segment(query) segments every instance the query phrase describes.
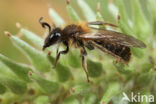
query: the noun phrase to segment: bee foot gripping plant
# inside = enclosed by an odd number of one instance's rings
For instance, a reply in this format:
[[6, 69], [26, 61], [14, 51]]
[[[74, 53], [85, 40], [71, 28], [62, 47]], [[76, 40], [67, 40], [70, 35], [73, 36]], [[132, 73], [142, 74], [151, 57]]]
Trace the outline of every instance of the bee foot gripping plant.
[[[131, 92], [139, 93], [141, 95], [156, 95], [156, 86], [154, 82], [156, 81], [156, 71], [154, 70], [155, 64], [156, 54], [155, 56], [156, 47], [155, 38], [156, 40], [155, 25], [156, 18], [155, 14], [156, 8], [156, 1], [150, 0], [147, 3], [152, 13], [152, 25], [150, 25], [150, 21], [146, 18], [139, 1], [135, 0], [132, 0], [131, 3], [133, 7], [132, 20], [126, 13], [125, 8], [123, 0], [117, 0], [116, 6], [112, 2], [102, 1], [98, 4], [98, 8], [97, 12], [93, 11], [94, 9], [88, 1], [88, 3], [83, 0], [77, 0], [77, 4], [79, 5], [82, 12], [87, 21], [104, 21], [105, 14], [102, 9], [105, 9], [112, 14], [116, 21], [118, 26], [115, 30], [124, 33], [133, 35], [147, 44], [147, 48], [143, 50], [132, 48], [133, 55], [131, 60], [128, 66], [121, 63], [116, 64], [112, 57], [105, 55], [99, 51], [86, 51], [90, 54], [87, 57], [87, 64], [88, 74], [92, 82], [93, 83], [87, 83], [85, 74], [81, 67], [81, 63], [79, 55], [79, 50], [75, 49], [71, 49], [67, 56], [62, 56], [57, 65], [56, 69], [54, 71], [52, 68], [55, 61], [55, 55], [56, 47], [49, 48], [43, 52], [42, 49], [43, 43], [43, 39], [34, 33], [22, 27], [20, 29], [21, 37], [24, 37], [36, 46], [38, 48], [35, 48], [17, 36], [10, 33], [5, 31], [5, 33], [16, 48], [18, 48], [30, 61], [31, 65], [27, 65], [23, 63], [18, 63], [10, 59], [2, 54], [0, 54], [0, 100], [2, 104], [16, 103], [49, 104], [109, 104], [107, 103], [116, 104], [131, 103], [131, 100], [122, 100], [123, 96], [123, 92], [129, 96], [130, 96]], [[53, 8], [49, 8], [49, 14], [52, 19], [57, 26], [64, 26], [66, 23]], [[69, 16], [73, 22], [79, 22], [82, 20], [74, 9], [71, 5], [69, 0], [67, 0], [67, 9]], [[139, 103], [143, 104], [148, 103], [144, 99]], [[97, 28], [103, 28], [110, 29], [110, 27], [105, 27], [101, 26]], [[47, 54], [51, 51], [52, 49], [52, 54]], [[120, 15], [120, 18], [117, 19], [117, 16]], [[152, 43], [148, 41], [149, 39]]]

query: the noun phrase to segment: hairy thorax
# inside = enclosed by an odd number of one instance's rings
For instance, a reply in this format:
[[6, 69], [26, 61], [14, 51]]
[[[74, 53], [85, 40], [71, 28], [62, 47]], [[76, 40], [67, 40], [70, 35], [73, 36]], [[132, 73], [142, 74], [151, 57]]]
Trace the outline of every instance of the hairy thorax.
[[77, 36], [79, 35], [83, 35], [82, 34], [90, 32], [90, 30], [87, 26], [85, 22], [80, 22], [82, 23], [67, 25], [63, 30], [64, 40], [68, 41], [69, 45], [75, 45], [77, 47], [81, 45], [83, 45], [83, 41], [82, 40], [78, 40]]

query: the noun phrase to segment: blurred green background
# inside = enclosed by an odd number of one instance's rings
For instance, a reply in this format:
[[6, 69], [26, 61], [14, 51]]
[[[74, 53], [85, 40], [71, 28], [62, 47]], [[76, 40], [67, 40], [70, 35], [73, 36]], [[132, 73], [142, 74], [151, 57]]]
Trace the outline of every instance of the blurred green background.
[[[28, 32], [32, 31], [43, 39], [45, 38], [44, 34], [45, 30], [41, 26], [38, 21], [39, 17], [44, 17], [44, 20], [51, 24], [56, 21], [50, 18], [51, 14], [47, 12], [52, 8], [68, 23], [73, 23], [72, 19], [75, 18], [67, 14], [74, 13], [69, 10], [74, 9], [83, 21], [86, 21], [85, 15], [82, 8], [87, 10], [88, 8], [78, 5], [77, 0], [71, 0], [71, 4], [68, 6], [72, 6], [68, 11], [67, 8], [66, 0], [0, 0], [0, 58], [9, 68], [8, 75], [4, 76], [6, 72], [2, 69], [8, 69], [1, 63], [0, 69], [1, 73], [0, 76], [0, 87], [4, 89], [4, 93], [1, 89], [0, 102], [4, 99], [4, 104], [9, 104], [6, 102], [22, 102], [22, 104], [43, 104], [50, 104], [50, 102], [61, 104], [65, 102], [64, 104], [106, 104], [103, 102], [109, 102], [109, 104], [121, 104], [122, 93], [124, 90], [130, 97], [130, 92], [134, 92], [148, 95], [151, 94], [156, 95], [156, 72], [154, 68], [156, 67], [155, 63], [156, 59], [156, 30], [155, 32], [156, 24], [156, 7], [153, 5], [156, 4], [156, 0], [136, 0], [137, 2], [130, 0], [85, 0], [93, 12], [97, 15], [97, 3], [100, 2], [101, 6], [100, 14], [105, 21], [118, 25], [120, 27], [115, 31], [118, 31], [132, 35], [145, 42], [148, 48], [142, 50], [140, 49], [132, 48], [133, 53], [131, 63], [127, 66], [120, 63], [116, 64], [114, 62], [115, 59], [108, 55], [97, 50], [89, 52], [87, 64], [88, 64], [89, 75], [93, 83], [87, 83], [85, 74], [82, 69], [79, 58], [79, 52], [76, 50], [72, 51], [66, 56], [62, 56], [56, 71], [53, 71], [51, 61], [47, 61], [46, 52], [44, 53], [37, 50], [41, 50], [41, 44], [37, 45], [32, 43], [38, 39], [30, 39], [26, 37], [35, 35]], [[19, 38], [13, 37], [10, 39], [4, 35], [4, 31], [8, 31], [14, 35], [20, 32], [16, 25], [18, 21], [24, 29], [23, 36]], [[23, 67], [10, 64], [3, 56], [3, 55], [17, 62], [29, 64], [33, 70]], [[31, 45], [26, 48], [22, 46], [24, 43], [20, 39], [25, 41]], [[27, 52], [27, 48], [30, 51], [31, 46], [36, 48], [34, 52]], [[26, 54], [17, 49], [18, 45], [23, 48]], [[128, 19], [135, 25], [133, 27], [129, 26]], [[55, 58], [53, 54], [49, 59], [53, 62]], [[117, 15], [121, 14], [121, 20], [117, 20]], [[35, 56], [28, 60], [26, 55]], [[132, 103], [124, 102], [124, 104], [134, 104]], [[143, 102], [140, 104], [148, 104], [150, 103]], [[5, 86], [9, 89], [6, 92]], [[115, 11], [119, 8], [119, 12]], [[22, 70], [15, 70], [21, 68]], [[14, 71], [13, 75], [11, 71]]]

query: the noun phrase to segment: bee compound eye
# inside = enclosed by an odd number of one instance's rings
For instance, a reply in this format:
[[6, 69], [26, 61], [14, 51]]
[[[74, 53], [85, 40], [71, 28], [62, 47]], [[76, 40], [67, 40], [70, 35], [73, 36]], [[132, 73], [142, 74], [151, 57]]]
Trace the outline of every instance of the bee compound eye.
[[52, 39], [54, 35], [55, 34], [51, 34], [50, 37], [50, 39]]
[[54, 34], [57, 36], [61, 36], [61, 34], [59, 33]]

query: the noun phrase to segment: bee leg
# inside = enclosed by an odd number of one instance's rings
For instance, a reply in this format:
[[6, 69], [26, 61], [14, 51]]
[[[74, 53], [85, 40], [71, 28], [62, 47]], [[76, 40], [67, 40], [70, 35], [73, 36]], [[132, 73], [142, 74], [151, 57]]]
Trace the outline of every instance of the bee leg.
[[81, 50], [81, 54], [82, 62], [82, 66], [85, 72], [87, 77], [87, 81], [90, 82], [87, 68], [86, 64], [85, 57], [87, 54], [87, 53], [83, 47], [83, 50]]
[[56, 53], [57, 55], [59, 51], [59, 47], [58, 49], [57, 47]]
[[116, 64], [120, 62], [120, 59], [118, 57], [115, 62]]
[[60, 43], [57, 47], [56, 54], [58, 54], [60, 45]]
[[55, 64], [54, 62], [54, 67], [52, 68], [56, 68], [56, 66], [61, 54], [67, 54], [69, 50], [69, 46], [67, 44], [66, 50], [58, 52], [57, 56], [56, 57]]
[[104, 26], [105, 25], [114, 27], [118, 28], [116, 27], [119, 27], [113, 24], [100, 21], [96, 21], [92, 22], [88, 22], [87, 25], [103, 25]]

